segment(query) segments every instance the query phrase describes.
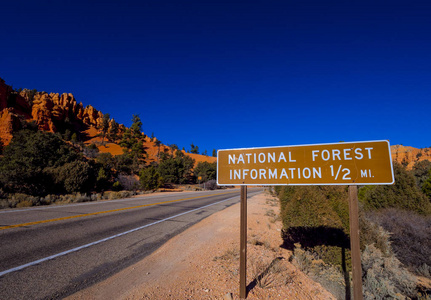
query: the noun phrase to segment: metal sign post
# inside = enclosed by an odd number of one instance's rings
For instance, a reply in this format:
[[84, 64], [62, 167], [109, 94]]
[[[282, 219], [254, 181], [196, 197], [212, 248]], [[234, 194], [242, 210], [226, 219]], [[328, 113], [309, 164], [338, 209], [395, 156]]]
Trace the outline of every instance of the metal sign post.
[[241, 204], [240, 221], [240, 298], [245, 299], [247, 295], [246, 286], [247, 288], [246, 281], [246, 273], [247, 251], [247, 186], [241, 186], [241, 193], [240, 200]]
[[359, 228], [358, 199], [357, 194], [357, 185], [349, 185], [349, 211], [350, 233], [351, 255], [352, 266], [353, 288], [353, 300], [363, 300], [362, 287], [362, 277], [361, 258], [360, 251]]

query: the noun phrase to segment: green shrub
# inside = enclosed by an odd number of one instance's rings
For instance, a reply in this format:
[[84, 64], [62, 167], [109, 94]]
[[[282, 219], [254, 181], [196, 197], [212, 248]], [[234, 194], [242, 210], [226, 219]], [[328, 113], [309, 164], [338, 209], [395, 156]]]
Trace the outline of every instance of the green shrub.
[[42, 196], [52, 193], [74, 192], [78, 191], [82, 192], [86, 192], [95, 185], [90, 181], [93, 178], [90, 164], [78, 153], [77, 149], [66, 143], [59, 136], [55, 134], [38, 131], [33, 131], [25, 129], [20, 131], [15, 134], [11, 142], [4, 150], [4, 155], [0, 160], [0, 184], [8, 193], [21, 193]]
[[282, 237], [284, 241], [284, 246], [288, 249], [293, 250], [295, 243], [300, 243], [305, 249], [310, 251], [318, 256], [327, 263], [333, 264], [341, 270], [349, 270], [351, 267], [350, 263], [349, 220], [347, 199], [348, 195], [346, 188], [334, 186], [308, 186], [298, 187], [286, 186], [276, 190], [280, 196], [280, 200], [281, 210], [280, 214], [283, 224]]
[[431, 161], [427, 160], [421, 160], [423, 161], [416, 162], [413, 166], [411, 171], [415, 178], [417, 184], [421, 189], [424, 183], [424, 182], [428, 180], [429, 177], [430, 179], [431, 173]]
[[422, 185], [422, 189], [423, 193], [430, 199], [431, 202], [431, 172], [430, 170], [428, 179], [425, 180]]
[[183, 184], [193, 182], [192, 170], [195, 163], [195, 160], [188, 156], [184, 155], [181, 151], [177, 151], [175, 157], [169, 156], [165, 159], [161, 161], [157, 168], [157, 171], [166, 183]]
[[90, 163], [83, 161], [76, 160], [66, 164], [56, 169], [57, 177], [57, 183], [64, 185], [64, 190], [68, 193], [87, 192], [93, 189], [95, 184], [95, 170]]
[[146, 191], [152, 190], [153, 191], [157, 190], [162, 184], [162, 179], [160, 175], [157, 171], [156, 167], [152, 166], [150, 166], [141, 170], [140, 174], [140, 180], [139, 178], [140, 184], [142, 189]]
[[363, 204], [365, 210], [376, 210], [386, 208], [398, 208], [413, 211], [422, 214], [431, 214], [431, 203], [418, 186], [412, 173], [407, 171], [403, 166], [397, 163], [394, 163], [394, 167], [395, 185], [386, 185], [366, 186], [359, 189], [358, 197]]
[[201, 181], [204, 182], [211, 180], [215, 180], [216, 178], [217, 163], [216, 162], [212, 163], [206, 162], [198, 162], [196, 166], [193, 171], [196, 178], [201, 177]]
[[[334, 209], [332, 204], [328, 199], [327, 195], [322, 187], [310, 186], [306, 186], [302, 187], [286, 187], [281, 199], [281, 212], [284, 228], [295, 227], [317, 227], [322, 226], [338, 228], [343, 228], [343, 222], [340, 217]], [[348, 206], [347, 200], [345, 203]]]

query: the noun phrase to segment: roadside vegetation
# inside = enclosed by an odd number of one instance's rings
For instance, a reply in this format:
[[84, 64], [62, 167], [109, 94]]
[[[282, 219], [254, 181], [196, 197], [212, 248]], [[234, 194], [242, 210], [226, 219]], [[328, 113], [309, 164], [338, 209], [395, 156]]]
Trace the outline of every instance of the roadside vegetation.
[[[431, 195], [428, 188], [431, 181], [431, 163], [427, 161], [416, 162], [412, 170], [406, 170], [402, 164], [394, 163], [395, 184], [386, 186], [361, 186], [358, 193], [360, 210], [360, 239], [363, 275], [363, 291], [365, 299], [430, 299], [431, 295], [431, 210]], [[282, 235], [285, 248], [292, 250], [292, 262], [308, 275], [323, 285], [338, 299], [350, 299], [352, 294], [348, 202], [348, 188], [340, 186], [308, 186], [300, 187], [274, 187], [273, 192], [280, 200], [283, 228]]]
[[108, 153], [99, 153], [96, 144], [84, 145], [77, 134], [69, 129], [65, 129], [63, 133], [54, 133], [40, 131], [34, 123], [23, 122], [21, 130], [15, 133], [13, 138], [9, 145], [0, 148], [0, 208], [7, 208], [53, 204], [51, 203], [79, 202], [129, 197], [137, 193], [150, 192], [163, 188], [169, 188], [179, 184], [195, 185], [201, 177], [207, 189], [216, 189], [215, 181], [216, 163], [200, 162], [196, 164], [195, 160], [185, 154], [175, 146], [170, 153], [164, 152], [159, 153], [157, 162], [147, 163], [147, 156], [143, 141], [145, 136], [142, 132], [142, 123], [138, 115], [133, 115], [133, 125], [120, 135], [115, 121], [109, 119], [109, 115], [105, 115], [100, 130], [103, 139], [115, 140], [123, 147], [123, 154], [114, 156]]

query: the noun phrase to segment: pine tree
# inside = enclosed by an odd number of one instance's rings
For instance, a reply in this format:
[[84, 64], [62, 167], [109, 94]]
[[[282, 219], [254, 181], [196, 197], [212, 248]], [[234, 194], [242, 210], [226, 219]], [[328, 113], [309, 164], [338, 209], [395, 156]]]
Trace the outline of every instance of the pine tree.
[[102, 136], [102, 144], [104, 144], [104, 140], [107, 134], [109, 128], [110, 120], [110, 115], [111, 114], [107, 113], [103, 115], [103, 117], [101, 126]]
[[118, 139], [119, 125], [113, 118], [110, 123], [111, 123], [110, 126], [108, 138], [109, 140], [114, 142], [115, 141]]
[[194, 145], [192, 142], [191, 147], [190, 153], [199, 154], [199, 147]]
[[132, 122], [133, 122], [130, 128], [125, 131], [121, 140], [120, 145], [123, 149], [124, 154], [129, 155], [135, 163], [139, 165], [139, 161], [144, 162], [144, 155], [146, 155], [146, 151], [143, 143], [145, 136], [141, 131], [142, 123], [138, 115], [133, 115]]

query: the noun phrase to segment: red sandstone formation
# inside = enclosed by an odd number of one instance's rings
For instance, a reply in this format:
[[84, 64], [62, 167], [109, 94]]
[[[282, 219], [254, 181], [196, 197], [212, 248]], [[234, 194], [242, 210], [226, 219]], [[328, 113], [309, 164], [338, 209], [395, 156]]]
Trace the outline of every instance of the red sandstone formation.
[[77, 103], [73, 95], [64, 93], [61, 96], [57, 93], [53, 93], [39, 92], [35, 93], [34, 98], [30, 102], [28, 90], [24, 90], [19, 93], [15, 92], [11, 87], [5, 84], [4, 80], [0, 79], [0, 114], [1, 118], [0, 129], [0, 137], [5, 145], [9, 143], [12, 137], [14, 131], [19, 129], [20, 125], [19, 119], [30, 121], [35, 121], [39, 129], [44, 131], [57, 132], [57, 124], [63, 124], [67, 123], [81, 125], [81, 127], [99, 127], [102, 122], [103, 114], [90, 105], [84, 108], [82, 103]]

